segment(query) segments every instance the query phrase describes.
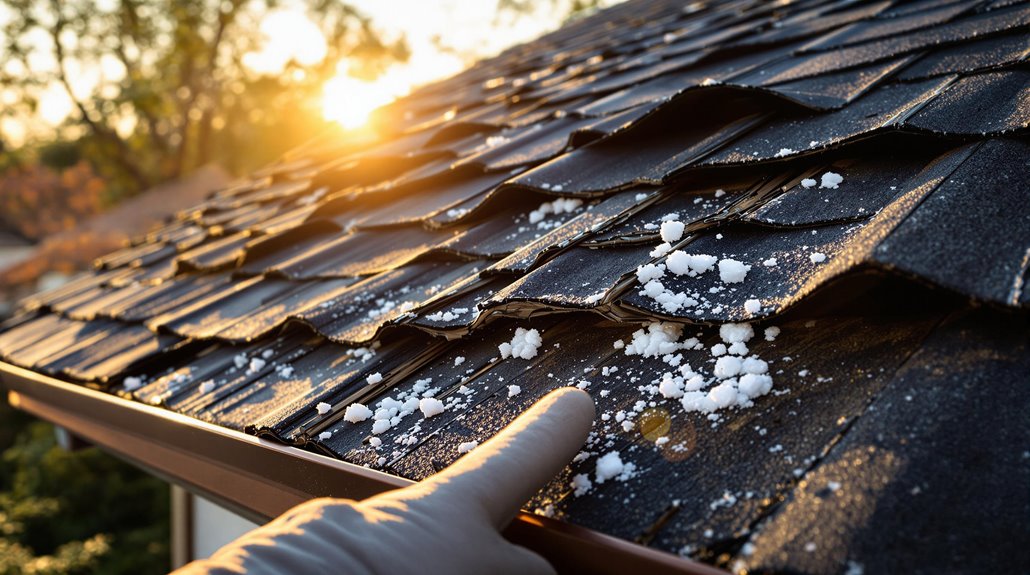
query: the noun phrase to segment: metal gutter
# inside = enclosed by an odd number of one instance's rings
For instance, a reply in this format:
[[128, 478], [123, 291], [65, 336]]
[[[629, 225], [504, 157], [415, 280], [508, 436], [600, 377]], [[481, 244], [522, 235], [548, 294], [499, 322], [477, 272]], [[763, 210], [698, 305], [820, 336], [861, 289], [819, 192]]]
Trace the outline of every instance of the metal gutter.
[[[264, 522], [307, 500], [322, 496], [359, 499], [412, 483], [404, 479], [225, 428], [162, 409], [59, 380], [0, 361], [0, 381], [7, 389], [12, 406], [51, 422], [160, 477], [206, 497], [255, 522]], [[562, 573], [586, 572], [603, 574], [633, 572], [725, 575], [724, 571], [577, 526], [522, 512], [504, 532], [508, 539], [542, 554]]]

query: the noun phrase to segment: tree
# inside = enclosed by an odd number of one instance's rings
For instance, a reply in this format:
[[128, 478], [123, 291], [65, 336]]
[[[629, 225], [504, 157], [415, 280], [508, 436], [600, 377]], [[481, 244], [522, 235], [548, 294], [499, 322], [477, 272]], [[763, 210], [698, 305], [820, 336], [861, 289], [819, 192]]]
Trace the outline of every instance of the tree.
[[137, 191], [215, 160], [234, 171], [245, 171], [267, 162], [286, 147], [299, 143], [323, 127], [319, 106], [321, 87], [336, 71], [336, 63], [345, 56], [361, 62], [364, 73], [373, 74], [387, 64], [408, 57], [403, 38], [388, 44], [380, 40], [370, 21], [348, 4], [332, 0], [313, 0], [307, 6], [326, 41], [324, 56], [315, 62], [288, 61], [280, 71], [256, 71], [246, 63], [247, 55], [261, 48], [260, 19], [278, 7], [278, 0], [119, 0], [111, 3], [94, 0], [6, 0], [11, 15], [2, 28], [0, 80], [10, 106], [2, 107], [6, 115], [33, 114], [46, 91], [58, 86], [68, 95], [75, 109], [63, 127], [63, 137], [74, 140], [106, 179], [123, 191]]
[[64, 451], [55, 444], [53, 426], [32, 419], [12, 409], [0, 400], [0, 575], [79, 573], [129, 574], [166, 572], [168, 568], [169, 507], [167, 486], [158, 480], [93, 448], [72, 453]]
[[28, 163], [10, 167], [3, 171], [0, 181], [0, 222], [5, 228], [15, 230], [24, 237], [37, 242], [53, 234], [69, 229], [79, 222], [101, 211], [106, 183], [95, 174], [88, 163], [67, 158], [51, 158], [50, 161], [59, 165], [69, 161], [74, 161], [67, 167], [51, 168], [42, 163]]

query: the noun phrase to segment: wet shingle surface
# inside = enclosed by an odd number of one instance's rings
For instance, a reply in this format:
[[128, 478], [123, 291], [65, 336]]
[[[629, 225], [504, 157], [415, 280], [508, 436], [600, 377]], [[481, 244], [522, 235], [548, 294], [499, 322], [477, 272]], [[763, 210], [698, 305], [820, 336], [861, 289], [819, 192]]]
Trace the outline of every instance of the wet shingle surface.
[[[1025, 572], [1030, 444], [1027, 417], [1030, 209], [1029, 3], [1023, 2], [740, 2], [630, 2], [585, 19], [414, 93], [379, 112], [380, 136], [373, 141], [327, 136], [227, 189], [97, 263], [97, 271], [27, 300], [0, 333], [3, 361], [215, 423], [418, 480], [459, 458], [459, 445], [484, 441], [551, 388], [575, 384], [591, 392], [599, 408], [595, 431], [581, 455], [531, 502], [538, 512], [729, 568], [764, 573]], [[535, 352], [512, 358], [507, 347], [525, 333], [534, 329], [543, 341]], [[597, 460], [616, 452], [623, 466], [613, 477], [598, 473]], [[420, 400], [440, 399], [445, 412], [424, 418]], [[346, 414], [358, 402], [375, 413], [359, 423]]]

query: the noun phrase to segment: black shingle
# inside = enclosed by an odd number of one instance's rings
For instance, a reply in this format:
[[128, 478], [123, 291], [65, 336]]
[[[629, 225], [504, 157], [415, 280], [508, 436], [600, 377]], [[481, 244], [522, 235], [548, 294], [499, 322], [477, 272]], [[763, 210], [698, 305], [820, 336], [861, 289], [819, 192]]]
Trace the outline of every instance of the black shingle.
[[355, 345], [364, 345], [374, 340], [380, 328], [391, 320], [400, 316], [438, 291], [446, 290], [453, 284], [473, 275], [485, 266], [483, 261], [461, 261], [457, 262], [425, 262], [415, 263], [368, 278], [333, 297], [297, 313], [297, 317], [314, 328], [317, 332], [334, 341]]
[[824, 35], [804, 48], [804, 50], [818, 51], [839, 48], [935, 26], [950, 21], [976, 7], [981, 3], [977, 0], [954, 2], [940, 6], [928, 5], [924, 9], [903, 14], [895, 12], [883, 14], [883, 18], [876, 18], [860, 21], [840, 29], [834, 33]]
[[[937, 158], [940, 152], [920, 141], [904, 140], [898, 144], [930, 148], [912, 153], [885, 155], [872, 160], [857, 150], [855, 156], [837, 160], [829, 164], [822, 163], [811, 166], [792, 180], [790, 187], [781, 194], [764, 203], [746, 216], [747, 220], [782, 226], [808, 226], [846, 220], [870, 218], [897, 198], [913, 188], [908, 182]], [[820, 181], [822, 175], [830, 172], [847, 174], [846, 190], [823, 188], [818, 184], [806, 189], [801, 183], [802, 178]]]
[[1030, 389], [1025, 385], [1030, 369], [1026, 319], [981, 311], [963, 313], [948, 319], [904, 365], [851, 428], [773, 515], [759, 525], [750, 556], [743, 559], [754, 570], [836, 574], [855, 564], [868, 572], [904, 571], [910, 573], [1021, 571], [1027, 567], [1023, 545], [1030, 533], [1025, 519], [1030, 512], [1030, 468], [1027, 464], [1030, 422], [1024, 415], [1030, 407]]
[[881, 263], [934, 281], [975, 297], [1000, 303], [1016, 304], [1020, 282], [1027, 269], [1030, 232], [1030, 213], [1025, 209], [1030, 191], [1030, 146], [1019, 140], [989, 140], [983, 144], [876, 249], [873, 256]]
[[977, 74], [959, 79], [942, 94], [905, 121], [905, 126], [942, 133], [980, 135], [988, 133], [1004, 133], [1024, 130], [1030, 126], [1030, 72], [1018, 69]]
[[1025, 60], [1030, 50], [1030, 41], [1023, 32], [1001, 36], [991, 37], [930, 52], [913, 64], [900, 72], [899, 79], [906, 80], [918, 80], [929, 77], [997, 67]]
[[750, 132], [704, 159], [702, 163], [708, 165], [722, 165], [766, 161], [803, 154], [809, 154], [813, 151], [837, 146], [843, 143], [868, 136], [878, 130], [896, 125], [949, 84], [947, 79], [932, 79], [917, 83], [888, 85], [864, 96], [841, 110], [820, 115], [775, 119]]

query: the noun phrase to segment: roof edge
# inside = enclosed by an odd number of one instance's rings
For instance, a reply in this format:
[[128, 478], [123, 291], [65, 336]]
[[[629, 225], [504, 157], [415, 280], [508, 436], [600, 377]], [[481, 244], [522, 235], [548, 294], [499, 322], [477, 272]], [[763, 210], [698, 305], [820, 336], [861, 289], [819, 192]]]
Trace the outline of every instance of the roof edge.
[[[10, 402], [14, 407], [55, 424], [121, 458], [166, 480], [209, 498], [251, 520], [262, 523], [313, 497], [333, 497], [359, 499], [413, 483], [409, 480], [228, 429], [160, 408], [135, 402], [0, 362], [0, 382], [8, 391]], [[656, 574], [726, 575], [722, 570], [567, 523], [522, 512], [505, 531], [506, 538], [542, 554], [561, 572], [623, 573], [643, 569]]]

